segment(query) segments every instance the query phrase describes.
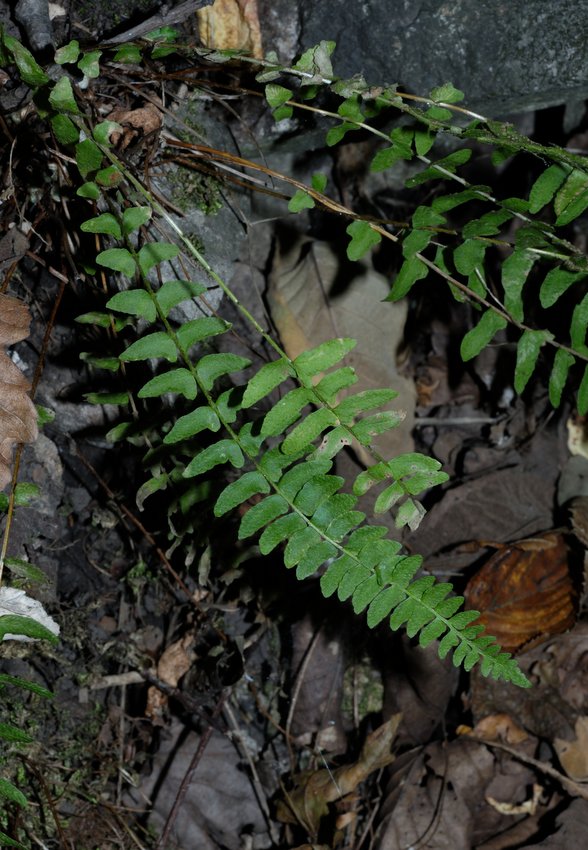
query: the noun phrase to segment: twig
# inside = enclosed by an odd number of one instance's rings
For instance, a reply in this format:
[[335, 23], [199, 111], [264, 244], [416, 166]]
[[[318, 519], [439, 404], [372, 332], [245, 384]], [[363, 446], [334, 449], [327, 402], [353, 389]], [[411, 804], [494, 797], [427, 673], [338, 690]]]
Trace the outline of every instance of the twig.
[[[160, 838], [156, 846], [156, 850], [164, 850], [168, 843], [169, 837], [182, 804], [196, 769], [202, 757], [214, 731], [212, 724], [208, 724], [201, 736], [198, 746], [192, 758], [178, 790], [175, 800], [166, 821]], [[224, 692], [219, 699], [212, 714], [212, 718], [215, 719], [219, 716], [222, 710], [228, 693]]]
[[215, 0], [187, 0], [171, 9], [165, 4], [160, 11], [141, 23], [127, 30], [123, 33], [114, 36], [101, 43], [105, 45], [112, 45], [134, 40], [159, 27], [182, 23], [188, 18], [197, 10], [212, 4]]

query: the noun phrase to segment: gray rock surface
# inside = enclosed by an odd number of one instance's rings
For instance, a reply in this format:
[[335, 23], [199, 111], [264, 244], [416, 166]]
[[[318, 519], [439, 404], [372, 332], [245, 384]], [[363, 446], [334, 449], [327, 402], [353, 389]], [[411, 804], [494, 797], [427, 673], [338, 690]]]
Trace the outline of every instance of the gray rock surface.
[[[300, 27], [299, 51], [326, 39], [337, 41], [334, 63], [336, 75], [345, 77], [361, 71], [370, 83], [399, 83], [413, 93], [426, 94], [433, 87], [449, 80], [466, 93], [466, 104], [492, 117], [586, 98], [588, 93], [588, 0], [502, 0], [498, 2], [474, 2], [470, 0], [367, 0], [352, 3], [342, 0], [320, 3], [301, 0], [295, 5], [285, 0], [260, 0], [265, 51], [281, 46], [283, 32], [291, 32], [295, 21]], [[279, 28], [272, 32], [276, 20], [280, 21]], [[279, 54], [285, 60], [292, 57]]]

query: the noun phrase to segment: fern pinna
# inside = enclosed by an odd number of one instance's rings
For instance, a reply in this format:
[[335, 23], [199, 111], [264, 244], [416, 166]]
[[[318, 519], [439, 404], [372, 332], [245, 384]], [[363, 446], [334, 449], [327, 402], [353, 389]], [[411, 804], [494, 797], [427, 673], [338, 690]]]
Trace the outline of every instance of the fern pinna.
[[[414, 453], [387, 460], [382, 457], [355, 478], [353, 493], [341, 493], [344, 479], [332, 473], [334, 458], [343, 447], [356, 442], [369, 449], [374, 437], [399, 423], [401, 415], [383, 408], [397, 393], [386, 388], [339, 396], [356, 382], [355, 370], [340, 363], [356, 343], [350, 339], [334, 338], [292, 360], [271, 341], [278, 357], [255, 372], [246, 383], [231, 390], [217, 391], [218, 383], [250, 367], [248, 359], [229, 353], [203, 353], [194, 348], [230, 330], [228, 322], [207, 314], [175, 327], [169, 312], [183, 300], [198, 298], [207, 292], [203, 285], [172, 279], [154, 288], [148, 274], [154, 266], [173, 257], [180, 249], [169, 243], [147, 243], [137, 251], [128, 237], [140, 226], [145, 214], [140, 207], [127, 209], [115, 227], [109, 213], [83, 223], [82, 230], [127, 236], [126, 248], [110, 248], [98, 255], [97, 263], [144, 284], [115, 294], [105, 306], [112, 311], [141, 319], [150, 327], [119, 356], [122, 362], [154, 360], [167, 361], [164, 370], [146, 382], [137, 395], [143, 399], [173, 393], [195, 403], [193, 409], [173, 422], [163, 438], [163, 445], [173, 446], [176, 460], [183, 455], [182, 478], [198, 477], [223, 464], [239, 472], [217, 497], [213, 513], [219, 517], [255, 498], [240, 520], [238, 536], [242, 539], [258, 533], [260, 553], [267, 554], [284, 543], [284, 562], [302, 580], [324, 570], [319, 581], [324, 596], [337, 593], [340, 600], [350, 599], [355, 612], [367, 611], [367, 623], [372, 628], [388, 617], [392, 629], [403, 626], [425, 646], [440, 638], [439, 653], [443, 658], [452, 649], [454, 662], [468, 669], [480, 661], [482, 673], [523, 685], [529, 684], [514, 660], [474, 623], [478, 612], [460, 610], [463, 598], [450, 596], [452, 585], [438, 583], [431, 576], [414, 579], [423, 559], [403, 553], [399, 543], [387, 537], [387, 528], [369, 523], [356, 507], [359, 496], [372, 487], [381, 487], [375, 509], [382, 512], [397, 506], [397, 525], [417, 524], [423, 510], [415, 498], [422, 490], [447, 479], [436, 460]], [[287, 382], [295, 384], [261, 417], [250, 416], [258, 403]], [[220, 438], [193, 454], [194, 437], [207, 430]], [[192, 245], [191, 251], [225, 291], [230, 292]], [[167, 485], [168, 476], [162, 472], [148, 485], [151, 492]], [[161, 329], [151, 329], [158, 320]]]

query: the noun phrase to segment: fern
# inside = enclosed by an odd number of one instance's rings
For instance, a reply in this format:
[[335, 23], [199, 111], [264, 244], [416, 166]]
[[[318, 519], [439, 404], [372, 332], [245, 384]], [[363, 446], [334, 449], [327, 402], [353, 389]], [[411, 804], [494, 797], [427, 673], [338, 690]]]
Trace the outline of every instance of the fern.
[[[452, 587], [418, 575], [421, 557], [403, 553], [400, 544], [386, 536], [386, 528], [369, 523], [357, 506], [360, 495], [377, 487], [376, 512], [396, 509], [396, 524], [416, 528], [424, 512], [417, 496], [447, 478], [436, 461], [415, 453], [387, 459], [373, 451], [373, 437], [399, 424], [400, 414], [386, 407], [396, 395], [390, 388], [348, 394], [356, 379], [353, 369], [341, 364], [355, 341], [335, 338], [292, 359], [268, 336], [153, 196], [117, 156], [109, 141], [116, 124], [106, 121], [93, 126], [80, 108], [67, 75], [53, 82], [5, 36], [2, 49], [16, 61], [26, 82], [42, 91], [57, 141], [72, 148], [81, 179], [77, 195], [110, 210], [90, 217], [81, 230], [108, 238], [112, 244], [95, 257], [98, 265], [127, 279], [131, 285], [106, 302], [108, 313], [88, 314], [78, 320], [119, 329], [139, 318], [145, 330], [119, 355], [119, 363], [156, 363], [156, 372], [138, 391], [139, 398], [180, 397], [192, 407], [161, 430], [159, 443], [148, 457], [154, 476], [141, 487], [139, 500], [179, 482], [197, 478], [219, 468], [229, 469], [231, 479], [215, 500], [214, 513], [218, 518], [241, 507], [240, 539], [258, 535], [262, 555], [284, 545], [284, 564], [301, 579], [319, 575], [322, 594], [350, 601], [356, 613], [365, 612], [371, 628], [387, 619], [392, 630], [403, 627], [425, 647], [437, 639], [441, 658], [452, 650], [454, 663], [469, 669], [480, 662], [482, 674], [528, 686], [515, 661], [475, 624], [479, 612], [460, 610], [464, 599], [450, 595]], [[326, 140], [332, 145], [360, 127], [385, 138], [389, 146], [376, 156], [374, 169], [389, 167], [397, 160], [421, 159], [426, 168], [412, 179], [413, 186], [434, 179], [458, 181], [461, 190], [417, 209], [403, 239], [384, 226], [363, 220], [326, 197], [324, 176], [316, 175], [311, 188], [296, 183], [291, 208], [303, 209], [318, 203], [356, 219], [348, 226], [350, 258], [357, 259], [383, 238], [402, 241], [404, 261], [390, 295], [398, 298], [432, 270], [489, 312], [464, 345], [464, 354], [474, 356], [505, 321], [523, 328], [522, 289], [530, 268], [529, 248], [515, 249], [502, 279], [508, 298], [503, 309], [489, 303], [478, 273], [486, 243], [511, 216], [526, 216], [527, 205], [496, 201], [484, 187], [470, 187], [458, 173], [472, 152], [465, 147], [434, 162], [426, 157], [441, 130], [468, 138], [467, 132], [447, 122], [458, 94], [448, 85], [432, 93], [421, 110], [393, 90], [373, 92], [361, 81], [331, 81], [331, 43], [324, 42], [309, 51], [287, 72], [299, 81], [304, 102], [292, 103], [292, 91], [273, 82], [285, 70], [268, 61], [259, 78], [269, 83], [266, 93], [278, 119], [288, 117], [296, 106], [337, 118]], [[162, 275], [162, 265], [182, 252], [195, 260], [275, 353], [275, 359], [243, 378], [251, 363], [245, 358], [209, 348], [213, 339], [218, 350], [230, 327], [222, 318], [206, 315], [179, 326], [172, 321], [171, 310], [183, 300], [205, 298], [206, 288], [195, 282], [173, 279], [154, 284]], [[424, 254], [447, 228], [444, 213], [475, 198], [497, 207], [456, 234], [455, 265], [467, 270], [467, 284], [452, 275], [438, 245], [434, 260]], [[374, 462], [352, 482], [352, 493], [342, 492], [345, 482], [333, 472], [334, 459], [342, 448], [354, 442], [372, 452]], [[420, 121], [420, 128], [397, 127], [388, 134], [371, 127], [368, 120], [391, 106]], [[60, 50], [57, 62], [75, 63], [84, 74], [98, 75], [100, 50], [82, 54], [74, 41]], [[519, 386], [532, 373], [536, 351], [553, 339], [546, 331], [540, 336], [527, 335], [518, 366]], [[322, 84], [342, 99], [336, 114], [309, 105]], [[164, 219], [175, 234], [176, 243], [154, 241], [145, 227], [153, 217]], [[575, 355], [560, 346], [560, 378], [554, 381], [553, 398], [562, 393], [564, 368]], [[116, 61], [141, 58], [139, 45], [118, 47]], [[180, 48], [169, 41], [150, 49], [156, 59]], [[284, 388], [286, 392], [261, 416], [256, 406]], [[121, 423], [110, 436], [120, 438], [138, 430], [135, 423]], [[91, 400], [124, 403], [129, 396], [125, 392]], [[548, 227], [540, 228], [540, 244], [555, 245]], [[194, 449], [194, 437], [209, 436], [211, 444]], [[504, 133], [494, 144], [520, 143]], [[558, 164], [564, 171], [575, 166], [562, 158]], [[208, 57], [223, 62], [229, 57], [217, 52]], [[535, 191], [534, 205], [545, 196], [542, 189]], [[485, 124], [484, 133], [499, 131]]]

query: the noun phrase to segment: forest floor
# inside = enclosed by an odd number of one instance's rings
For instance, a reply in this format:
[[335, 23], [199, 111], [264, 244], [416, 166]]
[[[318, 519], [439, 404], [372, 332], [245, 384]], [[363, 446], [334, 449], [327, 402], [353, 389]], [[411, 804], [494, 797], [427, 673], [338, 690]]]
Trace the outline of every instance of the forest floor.
[[[368, 380], [397, 388], [406, 423], [393, 434], [388, 452], [419, 451], [440, 460], [451, 479], [424, 498], [428, 512], [417, 530], [399, 535], [392, 518], [380, 518], [410, 551], [424, 555], [424, 572], [449, 581], [477, 607], [489, 609], [489, 627], [516, 656], [534, 686], [527, 690], [467, 674], [384, 625], [371, 632], [349, 605], [322, 597], [316, 578], [299, 583], [283, 566], [280, 551], [262, 559], [254, 542], [236, 541], [234, 521], [211, 527], [205, 493], [168, 518], [170, 495], [138, 490], [148, 477], [141, 441], [109, 442], [104, 435], [120, 421], [117, 406], [92, 404], [92, 392], [115, 392], [117, 377], [92, 365], [89, 355], [111, 355], [109, 331], [75, 321], [79, 315], [102, 309], [115, 284], [88, 272], [89, 243], [80, 239], [76, 224], [91, 213], [49, 169], [50, 141], [39, 143], [35, 119], [3, 126], [0, 144], [15, 192], [0, 210], [0, 267], [9, 293], [28, 303], [32, 318], [30, 336], [10, 351], [29, 381], [43, 359], [34, 401], [53, 415], [21, 458], [20, 479], [38, 485], [40, 495], [14, 512], [8, 554], [35, 564], [46, 578], [36, 582], [11, 570], [11, 584], [38, 598], [62, 629], [57, 646], [5, 642], [1, 671], [38, 682], [55, 693], [51, 701], [5, 689], [3, 716], [31, 733], [34, 743], [5, 750], [1, 769], [31, 800], [27, 810], [8, 806], [0, 825], [27, 847], [115, 850], [119, 848], [227, 850], [298, 847], [391, 850], [499, 850], [540, 847], [561, 850], [583, 846], [588, 825], [588, 633], [583, 601], [583, 562], [581, 502], [570, 520], [568, 504], [588, 493], [588, 464], [571, 398], [555, 412], [548, 401], [547, 370], [540, 370], [521, 399], [512, 389], [513, 348], [506, 337], [467, 365], [459, 359], [459, 343], [472, 324], [472, 311], [439, 286], [422, 280], [404, 303], [382, 303], [399, 263], [398, 251], [381, 249], [357, 265], [345, 259], [345, 224], [325, 210], [291, 215], [274, 181], [253, 193], [209, 161], [197, 172], [162, 144], [160, 116], [167, 132], [239, 155], [307, 183], [321, 170], [336, 201], [377, 219], [407, 219], [424, 196], [405, 190], [406, 169], [387, 177], [370, 174], [366, 166], [377, 147], [363, 135], [329, 151], [312, 119], [299, 119], [279, 133], [261, 101], [244, 93], [251, 82], [236, 66], [219, 70], [196, 62], [136, 78], [133, 68], [108, 67], [92, 90], [93, 109], [119, 108], [118, 120], [129, 128], [126, 159], [165, 197], [248, 310], [279, 338], [291, 356], [333, 334], [358, 338], [356, 367]], [[517, 117], [518, 129], [568, 145], [562, 109]], [[267, 353], [236, 312], [219, 297], [213, 308], [235, 325], [230, 349], [262, 361]], [[533, 165], [517, 159], [498, 170], [493, 190], [513, 194], [533, 181]], [[362, 469], [362, 458], [351, 451], [338, 460], [337, 472], [347, 478]], [[488, 181], [488, 155], [480, 149], [472, 161], [471, 182]], [[575, 127], [574, 147], [586, 142]]]

